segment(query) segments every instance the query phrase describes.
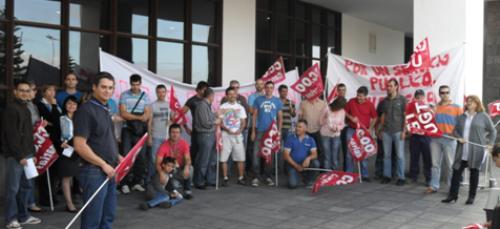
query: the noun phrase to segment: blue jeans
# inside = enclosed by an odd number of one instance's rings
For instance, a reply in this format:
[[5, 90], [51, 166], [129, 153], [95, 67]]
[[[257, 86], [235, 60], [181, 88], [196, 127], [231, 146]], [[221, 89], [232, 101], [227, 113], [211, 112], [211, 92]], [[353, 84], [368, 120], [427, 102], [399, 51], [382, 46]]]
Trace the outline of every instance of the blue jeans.
[[431, 155], [432, 166], [431, 171], [431, 182], [430, 186], [435, 190], [437, 190], [440, 188], [441, 168], [443, 161], [446, 163], [446, 167], [448, 171], [447, 184], [450, 185], [451, 183], [452, 171], [452, 167], [454, 162], [456, 150], [457, 142], [453, 140], [442, 137], [443, 138], [433, 138], [430, 143]]
[[[81, 219], [81, 229], [105, 229], [112, 228], [112, 224], [115, 217], [116, 205], [116, 185], [114, 177], [104, 186], [83, 212]], [[98, 167], [91, 165], [86, 165], [80, 168], [80, 184], [83, 190], [83, 202], [85, 203], [107, 178], [106, 174]]]
[[216, 181], [216, 164], [215, 137], [215, 132], [211, 132], [207, 133], [197, 133], [197, 147], [199, 151], [196, 157], [195, 166], [195, 172], [194, 181], [195, 185], [200, 187], [207, 185], [215, 185]]
[[165, 140], [166, 139], [160, 138], [152, 138], [152, 144], [148, 157], [149, 157], [148, 162], [148, 174], [147, 178], [146, 183], [148, 183], [156, 173], [156, 158], [157, 152], [160, 146]]
[[384, 176], [390, 178], [392, 177], [392, 165], [391, 160], [392, 146], [394, 142], [396, 147], [397, 161], [397, 165], [396, 173], [399, 180], [405, 180], [405, 171], [404, 173], [405, 168], [404, 145], [404, 139], [401, 139], [401, 132], [391, 133], [383, 132], [382, 135], [384, 151]]
[[[293, 189], [297, 187], [299, 183], [300, 179], [299, 173], [302, 177], [303, 177], [306, 184], [307, 185], [311, 185], [314, 181], [315, 178], [318, 173], [317, 171], [307, 171], [299, 172], [294, 168], [287, 163], [288, 179], [288, 187]], [[310, 163], [309, 168], [319, 168], [320, 164], [318, 160], [312, 160]]]
[[263, 160], [259, 155], [260, 148], [260, 143], [263, 136], [265, 132], [261, 132], [257, 131], [256, 136], [254, 141], [252, 159], [252, 169], [254, 176], [254, 178], [257, 178], [263, 180], [267, 178], [271, 178], [272, 170], [272, 166], [274, 162], [274, 155], [271, 156], [271, 165], [269, 165], [264, 162], [264, 168], [263, 173], [264, 171], [264, 177], [261, 177], [260, 173], [261, 161], [262, 160]]
[[340, 136], [335, 137], [323, 136], [322, 137], [322, 141], [323, 147], [325, 154], [324, 168], [327, 169], [338, 170], [339, 167], [338, 162], [338, 156], [341, 145], [341, 141]]
[[[348, 152], [346, 154], [346, 161], [345, 166], [346, 164], [345, 171], [348, 172], [354, 172], [354, 161], [351, 153], [349, 149]], [[361, 175], [363, 178], [367, 178], [369, 177], [368, 170], [368, 159], [364, 159], [364, 160], [360, 162], [361, 171]], [[355, 132], [355, 129], [351, 128], [347, 128], [346, 135], [346, 140], [347, 144], [349, 143], [353, 136]]]
[[170, 198], [168, 194], [161, 192], [157, 192], [154, 197], [154, 198], [148, 201], [147, 202], [148, 206], [152, 208], [157, 206], [161, 204], [161, 203], [168, 202], [172, 205], [170, 206], [174, 206], [180, 203], [183, 199], [181, 196], [177, 196], [176, 198]]
[[290, 130], [288, 129], [282, 129], [281, 132], [281, 143], [280, 152], [278, 155], [278, 165], [279, 171], [284, 171], [284, 167], [286, 162], [284, 161], [283, 154], [284, 150], [284, 146], [288, 137], [288, 135], [290, 132]]
[[5, 223], [7, 224], [11, 221], [15, 219], [19, 221], [23, 221], [27, 219], [30, 215], [28, 211], [28, 199], [34, 194], [31, 192], [33, 189], [33, 181], [26, 179], [26, 176], [24, 172], [24, 167], [17, 160], [12, 157], [8, 157], [5, 162], [6, 168], [6, 180], [5, 185], [6, 191], [5, 196], [6, 200], [5, 205]]

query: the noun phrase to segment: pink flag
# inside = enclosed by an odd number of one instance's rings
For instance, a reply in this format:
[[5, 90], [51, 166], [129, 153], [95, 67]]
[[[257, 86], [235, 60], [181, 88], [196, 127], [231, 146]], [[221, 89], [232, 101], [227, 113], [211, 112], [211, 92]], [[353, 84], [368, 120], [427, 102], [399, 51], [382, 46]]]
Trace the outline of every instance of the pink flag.
[[485, 229], [486, 227], [484, 225], [476, 223], [477, 224], [471, 224], [464, 227], [462, 228], [465, 229]]
[[132, 167], [135, 161], [137, 156], [141, 151], [147, 139], [148, 134], [146, 132], [141, 138], [131, 150], [130, 150], [126, 156], [115, 169], [116, 174], [115, 179], [116, 179], [116, 183], [120, 183], [120, 182], [128, 173]]
[[376, 154], [377, 152], [377, 144], [370, 134], [369, 130], [364, 127], [358, 126], [348, 145], [350, 151], [353, 158], [357, 161], [361, 161]]
[[311, 100], [319, 97], [323, 93], [324, 89], [321, 73], [318, 62], [304, 72], [298, 81], [293, 84], [291, 88], [299, 93], [303, 96], [308, 100]]
[[320, 174], [317, 178], [314, 184], [312, 189], [312, 193], [315, 193], [319, 191], [321, 187], [328, 186], [343, 185], [355, 183], [356, 180], [358, 180], [359, 174], [347, 172], [337, 171], [331, 171], [329, 172]]
[[410, 133], [415, 134], [433, 137], [439, 137], [443, 135], [442, 131], [438, 127], [435, 120], [435, 116], [433, 112], [428, 105], [423, 102], [413, 101], [408, 104], [406, 108], [405, 114], [406, 118], [407, 128], [410, 132]]
[[260, 147], [259, 156], [264, 158], [266, 163], [269, 165], [272, 161], [272, 157], [271, 157], [273, 153], [278, 153], [280, 148], [280, 140], [277, 125], [275, 121], [273, 121], [270, 126], [268, 130], [263, 135], [260, 143]]
[[284, 81], [286, 77], [285, 74], [286, 74], [284, 65], [282, 57], [280, 56], [268, 69], [264, 75], [260, 78], [265, 82], [267, 81], [271, 81], [274, 83], [278, 83]]
[[39, 121], [35, 126], [33, 134], [34, 136], [34, 144], [36, 152], [35, 156], [37, 161], [36, 166], [37, 171], [41, 175], [57, 160], [59, 156], [56, 151], [50, 138], [48, 133], [45, 129]]

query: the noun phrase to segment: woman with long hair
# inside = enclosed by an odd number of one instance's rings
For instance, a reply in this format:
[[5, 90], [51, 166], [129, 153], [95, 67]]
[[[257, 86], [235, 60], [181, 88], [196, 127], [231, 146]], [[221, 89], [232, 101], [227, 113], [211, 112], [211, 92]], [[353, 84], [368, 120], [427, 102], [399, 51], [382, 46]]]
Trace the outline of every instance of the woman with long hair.
[[320, 121], [321, 126], [320, 133], [322, 138], [322, 142], [325, 154], [324, 159], [324, 169], [331, 169], [336, 170], [339, 168], [338, 159], [338, 154], [341, 146], [340, 135], [342, 130], [345, 126], [345, 113], [344, 109], [346, 102], [344, 98], [337, 98], [324, 110], [321, 116]]
[[[457, 117], [457, 124], [453, 133], [458, 139], [458, 143], [453, 168], [453, 172], [450, 190], [447, 198], [441, 201], [444, 203], [449, 203], [457, 200], [460, 186], [460, 182], [464, 169], [468, 167], [470, 170], [470, 182], [468, 199], [465, 204], [473, 204], [476, 195], [479, 179], [479, 170], [483, 165], [483, 159], [487, 150], [491, 150], [496, 137], [496, 130], [491, 119], [486, 112], [482, 103], [478, 96], [472, 95], [467, 97], [466, 102], [466, 111], [461, 115]], [[477, 146], [469, 143], [474, 143], [488, 147]]]

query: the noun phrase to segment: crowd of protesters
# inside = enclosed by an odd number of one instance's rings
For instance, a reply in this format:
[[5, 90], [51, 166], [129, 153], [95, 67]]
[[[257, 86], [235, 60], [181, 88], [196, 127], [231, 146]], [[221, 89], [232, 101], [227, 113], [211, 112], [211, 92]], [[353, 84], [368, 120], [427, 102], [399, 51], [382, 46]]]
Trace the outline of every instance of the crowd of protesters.
[[[337, 85], [338, 96], [329, 105], [324, 99], [305, 100], [298, 104], [288, 98], [288, 87], [282, 84], [277, 90], [279, 97], [275, 96], [275, 85], [272, 81], [265, 82], [260, 79], [255, 82], [256, 91], [247, 98], [239, 93], [239, 81], [231, 81], [218, 110], [213, 112], [214, 90], [205, 82], [198, 82], [195, 96], [188, 99], [181, 111], [185, 113], [191, 112], [192, 123], [176, 124], [175, 119], [181, 115], [170, 109], [165, 85], [158, 85], [154, 102], [141, 88], [143, 78], [135, 74], [130, 77], [130, 89], [121, 94], [118, 102], [111, 99], [115, 85], [114, 78], [108, 73], [98, 73], [92, 87], [93, 92], [87, 95], [77, 90], [77, 78], [73, 72], [65, 77], [63, 89], [59, 90], [53, 85], [43, 85], [39, 91], [34, 83], [23, 81], [16, 82], [14, 91], [15, 99], [5, 110], [2, 121], [2, 148], [7, 167], [5, 217], [7, 228], [20, 228], [24, 224], [38, 224], [42, 220], [29, 214], [43, 210], [38, 205], [49, 206], [49, 186], [55, 193], [62, 192], [68, 213], [75, 213], [79, 210], [73, 201], [74, 195], [80, 195], [85, 203], [105, 180], [115, 175], [114, 169], [144, 134], [148, 133], [147, 147], [142, 148], [131, 171], [119, 185], [111, 179], [83, 213], [80, 228], [110, 228], [115, 216], [116, 192], [128, 194], [132, 191], [145, 192], [145, 200], [139, 207], [144, 210], [156, 207], [170, 208], [184, 200], [194, 198], [192, 188], [203, 190], [216, 185], [217, 163], [221, 165], [221, 186], [228, 186], [232, 183], [257, 187], [262, 185], [275, 186], [273, 167], [286, 175], [288, 188], [298, 188], [302, 179], [309, 188], [319, 172], [305, 168], [317, 168], [357, 172], [356, 164], [347, 145], [358, 127], [364, 127], [378, 139], [379, 152], [375, 164], [375, 174], [369, 174], [367, 159], [360, 162], [360, 175], [363, 182], [378, 180], [383, 184], [394, 183], [399, 186], [405, 185], [408, 179], [417, 183], [422, 170], [425, 186], [422, 191], [427, 194], [436, 193], [440, 187], [441, 169], [443, 160], [447, 169], [448, 197], [441, 202], [456, 202], [464, 168], [470, 168], [470, 187], [466, 204], [473, 204], [478, 186], [479, 169], [484, 162], [485, 149], [468, 143], [475, 142], [492, 148], [497, 132], [478, 97], [473, 95], [466, 98], [465, 113], [456, 102], [450, 100], [450, 86], [439, 86], [439, 103], [432, 107], [440, 131], [459, 140], [443, 137], [435, 138], [410, 134], [406, 128], [405, 111], [408, 101], [399, 92], [398, 80], [392, 79], [388, 81], [386, 98], [376, 106], [368, 99], [369, 92], [367, 87], [351, 89], [342, 84]], [[61, 156], [46, 174], [33, 180], [25, 177], [23, 167], [35, 152], [32, 133], [35, 125], [42, 125], [48, 132], [56, 150]], [[260, 156], [261, 140], [271, 123], [276, 123], [282, 147], [276, 163], [264, 163]], [[222, 150], [218, 162], [216, 155], [216, 131], [219, 126], [222, 131]], [[405, 173], [405, 145], [409, 141], [410, 171]], [[424, 92], [417, 89], [413, 99], [423, 102]], [[346, 98], [346, 90], [356, 90], [355, 98]], [[182, 137], [184, 131], [191, 137], [191, 144]], [[69, 155], [62, 152], [72, 148], [76, 153]], [[489, 220], [494, 213], [494, 207], [489, 209]], [[49, 175], [52, 181], [49, 185], [45, 177]], [[498, 149], [492, 158], [498, 160]], [[420, 167], [420, 157], [424, 163]]]

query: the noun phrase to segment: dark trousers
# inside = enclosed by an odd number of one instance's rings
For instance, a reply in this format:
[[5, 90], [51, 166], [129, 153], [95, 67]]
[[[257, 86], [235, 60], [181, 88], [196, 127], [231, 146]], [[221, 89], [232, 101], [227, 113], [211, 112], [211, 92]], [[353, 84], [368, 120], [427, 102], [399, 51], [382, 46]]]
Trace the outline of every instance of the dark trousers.
[[[346, 171], [347, 164], [346, 163], [346, 154], [347, 154], [349, 149], [348, 148], [347, 135], [346, 137], [348, 127], [344, 127], [346, 128], [342, 129], [340, 137], [342, 153], [342, 159], [343, 171]], [[339, 163], [340, 165], [340, 158], [338, 158]]]
[[191, 134], [191, 139], [190, 152], [191, 160], [193, 163], [196, 159], [196, 158], [198, 151], [197, 136], [198, 134], [194, 129], [193, 127]]
[[[457, 197], [459, 192], [460, 184], [464, 170], [468, 167], [468, 162], [466, 161], [461, 161], [461, 163], [459, 169], [454, 169], [453, 172], [450, 190], [449, 192], [449, 196], [453, 197]], [[471, 167], [470, 171], [470, 175], [469, 198], [475, 198], [478, 186], [479, 178], [479, 170], [477, 169], [472, 169]]]
[[[142, 147], [141, 151], [137, 156], [131, 171], [124, 179], [121, 183], [131, 186], [138, 184], [143, 184], [147, 175], [146, 168], [146, 153], [147, 147]], [[142, 136], [136, 136], [131, 133], [127, 128], [123, 128], [122, 131], [122, 155], [125, 157], [135, 144], [139, 141]]]
[[321, 136], [319, 131], [317, 132], [311, 132], [313, 133], [308, 132], [307, 134], [312, 137], [315, 141], [317, 148], [318, 158], [319, 163], [320, 161], [320, 167], [322, 168], [324, 167], [323, 162], [324, 164], [324, 151], [323, 149]]
[[[56, 195], [55, 195], [57, 192], [55, 183], [57, 180], [56, 168], [55, 166], [51, 166], [48, 170], [50, 172], [46, 172], [39, 176], [40, 177], [35, 178], [36, 182], [38, 185], [38, 191], [39, 201], [40, 205], [45, 206], [50, 206], [50, 194], [48, 186], [50, 185], [52, 192], [52, 196], [54, 204], [57, 204], [58, 202], [56, 199]], [[47, 174], [50, 174], [50, 184], [48, 183]]]
[[422, 154], [423, 164], [423, 173], [425, 177], [427, 184], [431, 179], [431, 169], [432, 165], [430, 149], [430, 138], [425, 136], [412, 135], [410, 139], [410, 179], [417, 180], [420, 169], [420, 157]]

